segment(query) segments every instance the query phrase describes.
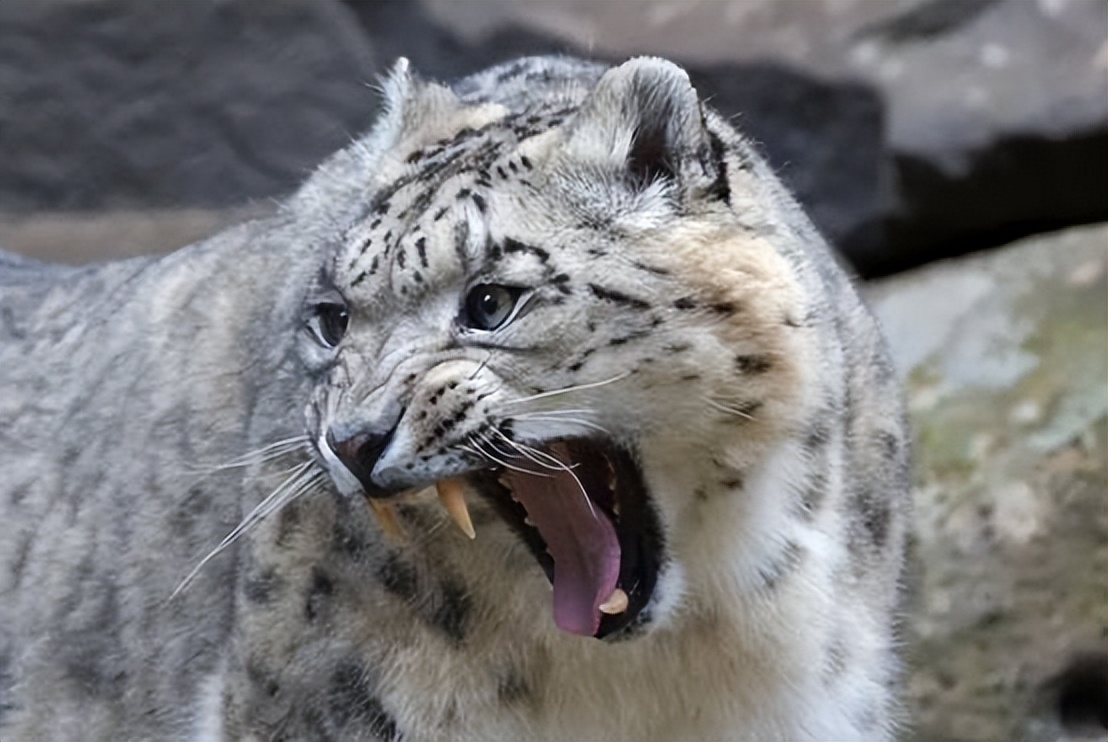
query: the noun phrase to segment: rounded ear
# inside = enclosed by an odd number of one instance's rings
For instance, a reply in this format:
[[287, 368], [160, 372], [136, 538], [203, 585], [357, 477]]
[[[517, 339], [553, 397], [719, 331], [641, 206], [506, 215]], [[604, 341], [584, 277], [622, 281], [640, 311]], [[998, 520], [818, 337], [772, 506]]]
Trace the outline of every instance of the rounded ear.
[[420, 126], [434, 120], [447, 120], [461, 105], [456, 95], [443, 85], [424, 81], [410, 71], [408, 59], [400, 57], [381, 81], [382, 111], [369, 132], [321, 164], [290, 203], [295, 208], [303, 207], [328, 212], [345, 203], [354, 203], [354, 197], [341, 194], [363, 193], [372, 187], [374, 173], [379, 172], [381, 159], [394, 149], [408, 132], [417, 131]]
[[399, 140], [404, 131], [415, 131], [425, 124], [438, 118], [443, 118], [462, 106], [454, 91], [440, 84], [423, 80], [411, 72], [409, 60], [401, 56], [395, 63], [382, 82], [385, 114], [380, 121], [380, 136], [383, 141], [392, 144]]
[[703, 176], [706, 157], [711, 158], [710, 138], [705, 128], [698, 97], [685, 71], [673, 63], [659, 58], [642, 57], [633, 59], [604, 73], [583, 103], [574, 119], [567, 123], [567, 154], [577, 160], [619, 165], [625, 168], [634, 183], [644, 187], [660, 178], [681, 182], [690, 177]]

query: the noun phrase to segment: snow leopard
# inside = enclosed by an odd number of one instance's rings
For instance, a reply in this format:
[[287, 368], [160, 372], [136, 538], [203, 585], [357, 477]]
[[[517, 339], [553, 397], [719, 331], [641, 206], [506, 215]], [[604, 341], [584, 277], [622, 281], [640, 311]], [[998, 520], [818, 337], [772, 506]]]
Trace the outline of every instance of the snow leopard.
[[702, 100], [683, 68], [646, 56], [611, 67], [566, 57], [534, 57], [502, 64], [449, 84], [421, 78], [402, 59], [383, 80], [383, 112], [367, 133], [323, 163], [275, 213], [164, 257], [67, 268], [4, 255], [0, 272], [0, 739], [387, 740], [888, 740], [899, 727], [898, 605], [909, 504], [909, 442], [897, 380], [878, 326], [828, 246], [753, 144]]

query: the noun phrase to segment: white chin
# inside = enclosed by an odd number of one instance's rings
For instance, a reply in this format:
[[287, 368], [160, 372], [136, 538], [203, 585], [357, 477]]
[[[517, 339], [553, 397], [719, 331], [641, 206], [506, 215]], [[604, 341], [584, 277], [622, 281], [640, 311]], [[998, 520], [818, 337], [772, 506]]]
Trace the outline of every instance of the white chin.
[[643, 610], [649, 611], [651, 619], [647, 629], [654, 629], [665, 628], [671, 625], [683, 602], [687, 584], [683, 567], [674, 560], [670, 558], [659, 570], [655, 587], [652, 597]]

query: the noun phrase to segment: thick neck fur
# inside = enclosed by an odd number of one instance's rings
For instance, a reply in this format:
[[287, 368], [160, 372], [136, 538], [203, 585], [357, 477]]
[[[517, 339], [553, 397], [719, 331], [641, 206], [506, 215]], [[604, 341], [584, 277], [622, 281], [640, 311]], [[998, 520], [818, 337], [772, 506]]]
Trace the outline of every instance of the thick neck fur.
[[[474, 502], [478, 541], [468, 541], [432, 506], [413, 505], [403, 517], [408, 537], [389, 546], [396, 581], [413, 583], [383, 600], [367, 587], [382, 575], [368, 575], [349, 549], [336, 548], [335, 523], [348, 520], [350, 529], [375, 528], [356, 501], [338, 509], [321, 497], [295, 514], [298, 543], [321, 551], [316, 562], [336, 580], [335, 594], [362, 594], [363, 606], [347, 598], [322, 651], [317, 674], [297, 678], [306, 694], [332, 683], [335, 666], [377, 667], [374, 693], [408, 739], [878, 739], [888, 730], [872, 727], [861, 699], [887, 704], [888, 692], [842, 670], [831, 684], [825, 657], [846, 626], [858, 645], [880, 644], [881, 629], [840, 615], [845, 597], [857, 598], [845, 583], [831, 591], [829, 573], [845, 562], [844, 548], [824, 532], [828, 522], [798, 517], [798, 496], [811, 463], [799, 442], [787, 440], [772, 447], [762, 464], [745, 471], [704, 468], [702, 460], [726, 461], [734, 440], [694, 457], [679, 449], [657, 459], [643, 471], [662, 502], [682, 503], [666, 535], [673, 560], [666, 568], [649, 625], [622, 640], [602, 641], [559, 632], [550, 616], [550, 586], [531, 556], [496, 518]], [[441, 629], [443, 585], [466, 605], [457, 635]], [[374, 730], [372, 717], [363, 729], [355, 723], [344, 730], [352, 738]], [[270, 532], [278, 540], [290, 529], [277, 523]], [[278, 572], [295, 573], [295, 566], [273, 563]], [[379, 552], [365, 563], [379, 563]]]

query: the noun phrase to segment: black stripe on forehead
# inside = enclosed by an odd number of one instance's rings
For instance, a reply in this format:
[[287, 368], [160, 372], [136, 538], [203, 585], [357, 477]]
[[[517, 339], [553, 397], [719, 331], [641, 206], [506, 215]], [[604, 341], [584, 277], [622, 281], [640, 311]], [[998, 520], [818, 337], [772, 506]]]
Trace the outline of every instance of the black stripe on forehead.
[[[509, 115], [479, 128], [464, 127], [450, 137], [436, 141], [412, 152], [405, 159], [406, 169], [400, 176], [378, 188], [367, 201], [351, 232], [364, 230], [359, 247], [349, 247], [348, 269], [363, 280], [377, 271], [366, 268], [365, 261], [382, 262], [380, 269], [391, 274], [400, 260], [409, 265], [416, 260], [421, 267], [427, 268], [426, 242], [418, 241], [412, 244], [412, 254], [391, 250], [394, 236], [402, 240], [423, 221], [440, 221], [451, 213], [464, 214], [466, 201], [483, 214], [487, 208], [485, 191], [494, 187], [493, 178], [499, 176], [504, 180], [523, 178], [533, 166], [526, 157], [513, 155], [520, 142], [560, 124], [569, 111], [559, 110], [529, 110]], [[468, 227], [455, 226], [453, 237], [454, 247], [464, 271], [469, 268]], [[544, 249], [527, 250], [544, 262]], [[382, 237], [374, 234], [388, 225], [389, 233]], [[455, 182], [458, 203], [451, 202]]]
[[[369, 219], [379, 222], [382, 212], [401, 221], [400, 230], [404, 231], [426, 214], [446, 184], [468, 172], [476, 174], [490, 166], [507, 148], [516, 145], [510, 138], [497, 141], [482, 141], [474, 139], [472, 134], [467, 134], [462, 140], [472, 140], [472, 145], [457, 150], [449, 146], [436, 149], [433, 154], [420, 161], [419, 166], [381, 187], [367, 203], [357, 222], [363, 223]], [[365, 254], [374, 242], [367, 240], [363, 244], [358, 257]], [[394, 207], [397, 213], [389, 213]], [[376, 224], [370, 224], [372, 230]]]
[[469, 272], [469, 253], [468, 249], [470, 238], [470, 229], [468, 220], [463, 219], [456, 222], [453, 232], [453, 244], [454, 250], [464, 271]]
[[[503, 156], [508, 149], [513, 149], [522, 141], [561, 124], [572, 109], [563, 107], [556, 110], [542, 111], [530, 110], [511, 114], [478, 128], [466, 127], [458, 130], [452, 137], [436, 141], [409, 154], [404, 161], [415, 169], [378, 189], [358, 220], [363, 221], [375, 213], [387, 208], [398, 192], [416, 183], [420, 190], [400, 215], [409, 218], [421, 216], [437, 191], [448, 181], [465, 171], [472, 171], [481, 185], [491, 186], [489, 175], [495, 162]], [[509, 163], [510, 169], [515, 172], [514, 163]], [[525, 167], [531, 164], [523, 157]]]

